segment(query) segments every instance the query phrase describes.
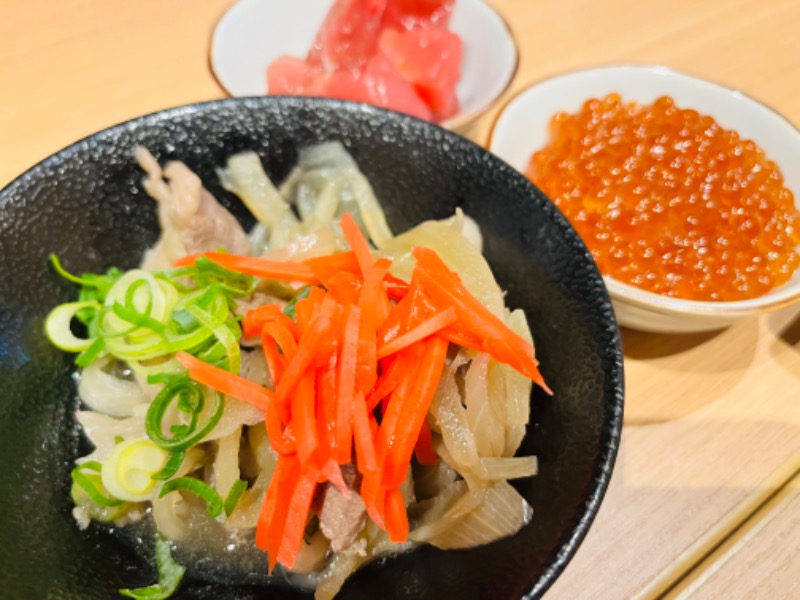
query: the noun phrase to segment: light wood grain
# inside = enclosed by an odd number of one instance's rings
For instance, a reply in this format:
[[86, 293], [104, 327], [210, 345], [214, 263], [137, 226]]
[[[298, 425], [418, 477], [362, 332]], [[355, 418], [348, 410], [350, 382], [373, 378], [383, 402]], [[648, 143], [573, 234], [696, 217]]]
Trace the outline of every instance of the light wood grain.
[[[741, 508], [771, 496], [782, 483], [773, 477], [800, 447], [800, 309], [789, 309], [712, 334], [672, 337], [625, 331], [627, 391], [626, 424], [619, 463], [597, 521], [574, 559], [547, 597], [570, 600], [583, 598], [612, 599], [651, 595], [677, 581], [701, 556], [707, 540], [725, 538], [750, 512]], [[0, 186], [36, 162], [81, 137], [125, 119], [170, 106], [224, 96], [209, 70], [207, 56], [211, 30], [231, 0], [141, 0], [133, 3], [110, 0], [3, 0], [0, 24]], [[738, 88], [771, 106], [800, 125], [800, 2], [796, 0], [603, 0], [491, 0], [509, 22], [521, 50], [520, 70], [510, 92], [469, 132], [472, 138], [483, 143], [501, 103], [529, 83], [566, 70], [616, 63], [661, 64]], [[747, 566], [751, 550], [772, 555], [791, 544], [775, 528], [797, 517], [797, 500], [791, 498], [752, 544], [744, 544], [728, 564]], [[748, 577], [740, 569], [717, 569], [696, 593], [723, 591]], [[777, 577], [774, 598], [793, 591], [791, 579]], [[782, 563], [796, 569], [796, 553]], [[769, 561], [758, 572], [768, 576]]]
[[[790, 600], [800, 597], [800, 544], [797, 537], [800, 530], [800, 472], [790, 483], [776, 494], [774, 498], [732, 536], [697, 569], [667, 596], [670, 600], [699, 600], [723, 598], [727, 600]], [[800, 469], [800, 455], [798, 455], [798, 469]]]
[[800, 403], [797, 398], [800, 374], [800, 310], [792, 309], [733, 327], [718, 334], [684, 339], [625, 332], [628, 401], [634, 422], [624, 428], [622, 450], [612, 482], [596, 521], [563, 577], [556, 582], [550, 594], [558, 599], [652, 598], [681, 577], [672, 567], [677, 560], [686, 567], [700, 561], [707, 550], [709, 531], [718, 542], [741, 523], [750, 513], [739, 509], [744, 502], [756, 507], [788, 479], [771, 477], [800, 447]]
[[98, 130], [145, 113], [186, 103], [224, 97], [208, 66], [208, 44], [215, 22], [229, 4], [230, 0], [182, 0], [127, 2], [111, 0], [4, 0], [0, 29], [0, 184], [4, 184], [25, 169], [62, 147]]

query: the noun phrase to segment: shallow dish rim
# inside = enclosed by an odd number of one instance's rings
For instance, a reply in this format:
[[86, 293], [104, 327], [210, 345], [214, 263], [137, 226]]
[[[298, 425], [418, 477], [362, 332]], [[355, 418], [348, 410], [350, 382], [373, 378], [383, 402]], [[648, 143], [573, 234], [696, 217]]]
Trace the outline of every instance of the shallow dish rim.
[[[454, 116], [439, 123], [433, 124], [452, 131], [463, 131], [469, 128], [477, 120], [484, 115], [506, 95], [512, 86], [518, 74], [520, 62], [519, 44], [513, 30], [508, 21], [495, 7], [483, 0], [478, 0], [479, 5], [498, 19], [511, 45], [513, 53], [513, 64], [510, 69], [508, 76], [503, 86], [493, 98], [487, 100], [484, 104], [466, 112], [459, 112]], [[215, 65], [215, 49], [218, 43], [219, 25], [226, 18], [227, 14], [244, 0], [235, 0], [220, 15], [214, 24], [207, 49], [207, 65], [214, 80], [228, 98], [261, 97], [250, 95], [237, 95], [223, 82], [222, 77]], [[308, 96], [323, 99], [333, 99], [320, 96]], [[262, 96], [271, 96], [266, 93]]]
[[[610, 294], [614, 298], [639, 307], [675, 315], [692, 315], [711, 318], [726, 317], [734, 318], [755, 315], [780, 309], [800, 302], [800, 281], [791, 284], [785, 289], [770, 296], [771, 292], [751, 299], [732, 301], [701, 301], [668, 296], [648, 291], [620, 281], [608, 275], [602, 275]], [[557, 72], [531, 81], [516, 91], [502, 103], [490, 125], [486, 146], [492, 153], [498, 126], [508, 108], [523, 95], [535, 87], [560, 78], [607, 70], [620, 70], [668, 75], [715, 87], [720, 91], [735, 95], [766, 109], [800, 139], [800, 126], [796, 125], [776, 109], [746, 92], [711, 79], [694, 75], [665, 65], [627, 62], [603, 64]], [[795, 194], [798, 205], [799, 189]]]

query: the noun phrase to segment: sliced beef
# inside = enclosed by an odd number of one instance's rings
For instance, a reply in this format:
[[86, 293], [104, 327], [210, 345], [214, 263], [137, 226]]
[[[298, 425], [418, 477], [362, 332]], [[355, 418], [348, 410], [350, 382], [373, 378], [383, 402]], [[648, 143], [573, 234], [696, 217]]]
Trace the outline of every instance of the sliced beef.
[[[331, 541], [331, 549], [335, 552], [347, 551], [353, 546], [357, 536], [365, 524], [367, 514], [364, 502], [358, 494], [353, 491], [348, 498], [332, 485], [326, 484], [321, 493], [321, 506], [318, 512], [320, 527], [323, 533]], [[354, 466], [345, 464], [342, 468], [343, 478], [350, 489], [355, 491], [358, 475]]]
[[239, 222], [202, 186], [201, 179], [183, 163], [176, 161], [170, 162], [162, 169], [156, 159], [144, 148], [138, 146], [135, 157], [146, 174], [143, 185], [147, 193], [158, 202], [158, 213], [161, 230], [161, 236], [155, 247], [150, 250], [142, 267], [149, 270], [157, 270], [171, 267], [173, 262], [185, 255], [223, 248], [234, 254], [250, 254], [250, 243]]

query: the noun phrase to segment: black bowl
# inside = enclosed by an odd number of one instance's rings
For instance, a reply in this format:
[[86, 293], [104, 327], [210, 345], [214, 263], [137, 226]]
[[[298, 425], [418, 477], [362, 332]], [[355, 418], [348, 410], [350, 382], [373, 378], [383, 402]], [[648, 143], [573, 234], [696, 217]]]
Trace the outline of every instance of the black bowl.
[[[427, 546], [368, 565], [346, 582], [341, 598], [515, 598], [541, 596], [566, 566], [592, 522], [609, 481], [620, 438], [623, 402], [623, 371], [618, 329], [603, 281], [581, 240], [555, 207], [521, 175], [483, 149], [438, 127], [387, 111], [343, 102], [288, 98], [250, 98], [211, 102], [152, 114], [100, 132], [57, 153], [19, 177], [0, 193], [0, 537], [0, 589], [4, 598], [115, 598], [117, 589], [153, 583], [155, 573], [149, 551], [96, 524], [81, 532], [71, 517], [70, 470], [84, 443], [73, 416], [77, 403], [71, 358], [47, 344], [42, 321], [53, 305], [73, 299], [74, 287], [61, 281], [48, 266], [47, 255], [55, 251], [74, 272], [100, 272], [113, 265], [131, 269], [157, 237], [156, 205], [142, 192], [131, 149], [145, 144], [159, 159], [180, 158], [199, 174], [208, 188], [248, 226], [252, 221], [240, 203], [219, 187], [213, 170], [234, 152], [252, 148], [262, 156], [272, 179], [281, 180], [296, 160], [297, 148], [324, 140], [342, 140], [373, 184], [395, 233], [426, 219], [445, 218], [460, 206], [481, 225], [486, 255], [512, 307], [523, 307], [531, 324], [542, 371], [555, 396], [549, 397], [537, 389], [532, 396], [532, 421], [520, 452], [540, 457], [540, 475], [514, 484], [534, 508], [533, 521], [514, 536], [476, 549], [444, 552]], [[184, 582], [176, 598], [257, 598], [265, 595], [263, 587], [231, 582], [213, 570], [198, 569], [200, 577]], [[277, 582], [269, 583], [271, 598], [305, 597], [309, 594]]]

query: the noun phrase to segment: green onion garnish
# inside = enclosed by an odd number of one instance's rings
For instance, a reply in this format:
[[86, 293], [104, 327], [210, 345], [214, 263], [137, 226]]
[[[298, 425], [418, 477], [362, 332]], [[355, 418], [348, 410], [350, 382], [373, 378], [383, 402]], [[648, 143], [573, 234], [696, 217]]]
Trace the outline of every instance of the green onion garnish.
[[308, 296], [311, 290], [315, 286], [305, 286], [298, 291], [298, 293], [283, 307], [283, 313], [287, 316], [292, 319], [296, 319], [296, 305], [298, 301]]
[[[76, 485], [83, 489], [88, 496], [97, 506], [104, 507], [113, 507], [122, 505], [124, 501], [106, 495], [99, 489], [105, 489], [102, 485], [100, 473], [103, 465], [96, 461], [87, 461], [74, 468], [71, 473], [72, 478]], [[90, 471], [89, 475], [83, 472]]]
[[159, 576], [159, 582], [154, 585], [133, 589], [120, 589], [119, 593], [123, 596], [137, 600], [167, 600], [177, 589], [185, 572], [185, 568], [174, 561], [171, 555], [171, 550], [169, 542], [160, 536], [156, 536], [155, 551], [157, 568]]
[[[166, 384], [150, 405], [145, 420], [145, 427], [148, 437], [160, 447], [169, 452], [185, 451], [203, 439], [218, 423], [224, 410], [224, 402], [222, 394], [214, 393], [215, 404], [207, 421], [203, 425], [199, 425], [199, 418], [205, 406], [205, 394], [201, 385], [191, 380], [185, 372], [166, 378]], [[170, 430], [171, 436], [164, 433], [162, 426], [163, 417], [174, 400], [177, 408], [188, 416], [188, 423], [172, 426]]]
[[187, 308], [190, 314], [195, 317], [198, 321], [211, 330], [213, 335], [223, 347], [228, 358], [228, 362], [227, 369], [232, 372], [238, 374], [241, 366], [241, 360], [238, 342], [240, 335], [236, 322], [232, 321], [233, 327], [238, 331], [235, 335], [229, 324], [231, 321], [227, 321], [219, 325], [215, 323], [212, 317], [209, 313], [195, 305]]
[[224, 511], [227, 517], [235, 510], [236, 506], [247, 488], [247, 481], [238, 479], [232, 486], [224, 501], [218, 492], [212, 487], [204, 482], [192, 477], [182, 477], [165, 482], [159, 495], [161, 497], [171, 492], [178, 490], [189, 492], [199, 496], [207, 502], [207, 513], [215, 519]]
[[[85, 274], [79, 277], [65, 270], [54, 254], [50, 259], [56, 272], [69, 281], [80, 285], [79, 304], [71, 303], [74, 308], [71, 314], [87, 326], [88, 336], [83, 340], [67, 335], [69, 322], [58, 330], [70, 343], [63, 349], [80, 353], [75, 362], [84, 368], [100, 357], [107, 354], [124, 361], [139, 362], [159, 359], [183, 350], [193, 354], [209, 349], [208, 340], [220, 344], [225, 360], [220, 357], [214, 363], [237, 373], [240, 365], [238, 342], [241, 332], [232, 310], [235, 306], [234, 298], [250, 295], [255, 289], [255, 278], [230, 271], [213, 262], [201, 257], [195, 266], [153, 274], [137, 269], [125, 272], [111, 268], [105, 275]], [[50, 314], [66, 315], [66, 305], [62, 305]]]
[[242, 496], [247, 489], [247, 482], [244, 480], [237, 480], [232, 486], [224, 502], [224, 509], [226, 516], [230, 516], [235, 509]]
[[231, 271], [203, 256], [196, 258], [195, 265], [196, 272], [194, 278], [199, 287], [209, 286], [216, 283], [223, 288], [227, 295], [235, 297], [246, 297], [250, 295], [255, 291], [256, 285], [255, 277]]
[[132, 309], [115, 302], [111, 309], [116, 315], [128, 322], [141, 328], [146, 328], [158, 333], [164, 332], [165, 328], [164, 324], [152, 318], [145, 314], [139, 313]]
[[[124, 272], [114, 267], [110, 268], [105, 275], [85, 274], [79, 277], [66, 270], [61, 264], [56, 254], [51, 253], [49, 257], [51, 263], [55, 271], [63, 278], [69, 281], [85, 287], [92, 288], [104, 297], [115, 281], [121, 277]], [[98, 300], [94, 297], [92, 298], [82, 298], [79, 300]]]
[[171, 453], [166, 465], [162, 469], [162, 470], [152, 475], [152, 479], [159, 480], [167, 480], [174, 476], [180, 467], [185, 457], [185, 451], [176, 451]]
[[77, 366], [84, 367], [84, 368], [88, 366], [101, 355], [105, 347], [105, 340], [101, 337], [96, 337], [91, 344], [76, 357], [75, 361]]
[[224, 508], [224, 503], [219, 493], [209, 485], [195, 478], [189, 477], [183, 477], [167, 481], [162, 488], [159, 497], [162, 497], [171, 492], [178, 490], [189, 492], [198, 495], [206, 501], [207, 505], [207, 513], [214, 518], [218, 517], [222, 512]]

